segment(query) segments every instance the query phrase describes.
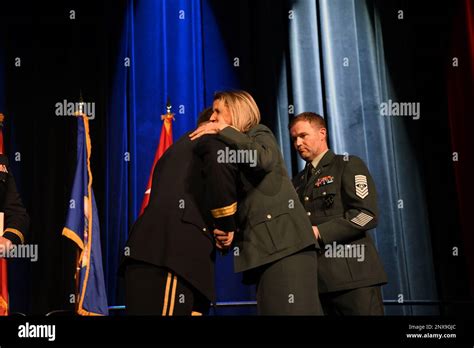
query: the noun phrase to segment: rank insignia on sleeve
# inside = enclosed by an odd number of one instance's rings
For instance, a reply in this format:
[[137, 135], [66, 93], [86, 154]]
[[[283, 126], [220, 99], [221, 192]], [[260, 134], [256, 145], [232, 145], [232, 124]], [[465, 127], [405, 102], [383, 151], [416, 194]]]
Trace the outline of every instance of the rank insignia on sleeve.
[[373, 219], [373, 217], [363, 212], [360, 212], [359, 214], [350, 220], [352, 222], [362, 227], [363, 227]]
[[364, 175], [355, 175], [355, 185], [356, 195], [362, 199], [363, 199], [367, 196], [369, 192], [368, 191], [367, 177]]
[[330, 184], [334, 182], [334, 177], [332, 176], [327, 176], [320, 178], [315, 182], [315, 186], [318, 187], [324, 186]]

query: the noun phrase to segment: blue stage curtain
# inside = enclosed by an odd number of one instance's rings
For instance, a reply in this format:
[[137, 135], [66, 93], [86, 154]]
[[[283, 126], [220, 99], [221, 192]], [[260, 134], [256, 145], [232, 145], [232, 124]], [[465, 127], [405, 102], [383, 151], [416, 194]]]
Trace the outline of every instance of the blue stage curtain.
[[[420, 169], [409, 143], [405, 129], [415, 120], [380, 116], [379, 106], [390, 99], [396, 102], [397, 98], [392, 91], [389, 74], [385, 65], [382, 33], [378, 15], [372, 2], [361, 0], [324, 0], [316, 1], [301, 0], [292, 2], [293, 19], [289, 21], [290, 47], [286, 55], [287, 63], [282, 70], [281, 85], [286, 85], [286, 80], [291, 80], [293, 90], [281, 88], [281, 100], [293, 100], [295, 113], [313, 111], [322, 114], [328, 122], [330, 147], [337, 153], [347, 153], [359, 156], [367, 163], [377, 185], [380, 214], [379, 224], [373, 236], [388, 274], [389, 284], [383, 287], [384, 300], [437, 300], [434, 271], [429, 232]], [[387, 314], [437, 314], [437, 308], [400, 306], [386, 308]], [[282, 128], [283, 148], [290, 146], [283, 126], [288, 123], [281, 120]], [[286, 115], [285, 104], [280, 102], [281, 115]], [[286, 157], [287, 166], [291, 165], [290, 159]], [[300, 160], [298, 171], [303, 165]]]

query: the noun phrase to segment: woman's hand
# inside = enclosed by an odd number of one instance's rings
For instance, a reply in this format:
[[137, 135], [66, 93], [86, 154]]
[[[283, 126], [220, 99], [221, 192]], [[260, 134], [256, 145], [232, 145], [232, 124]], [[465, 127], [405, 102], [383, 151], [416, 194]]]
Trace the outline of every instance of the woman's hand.
[[213, 232], [216, 243], [216, 247], [221, 250], [226, 249], [230, 247], [232, 243], [234, 235], [234, 232], [225, 232], [215, 228]]
[[0, 236], [0, 250], [3, 255], [5, 255], [5, 252], [8, 252], [11, 248], [12, 250], [13, 246], [12, 242], [8, 239], [2, 236], [1, 238]]
[[190, 137], [192, 141], [206, 134], [218, 134], [221, 130], [225, 128], [230, 125], [223, 122], [219, 122], [216, 121], [212, 122], [207, 122], [204, 124], [200, 126], [191, 133], [190, 132], [189, 137]]

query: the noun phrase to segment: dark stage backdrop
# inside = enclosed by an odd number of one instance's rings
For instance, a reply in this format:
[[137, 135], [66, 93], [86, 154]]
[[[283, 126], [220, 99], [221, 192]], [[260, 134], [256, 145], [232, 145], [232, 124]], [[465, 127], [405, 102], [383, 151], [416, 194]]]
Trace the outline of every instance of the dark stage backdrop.
[[[173, 131], [175, 139], [194, 127], [198, 111], [211, 104], [215, 90], [243, 88], [253, 94], [262, 112], [262, 121], [275, 132], [291, 176], [303, 167], [290, 145], [287, 127], [289, 118], [302, 111], [317, 111], [327, 118], [331, 147], [337, 152], [355, 154], [365, 159], [376, 181], [382, 217], [374, 236], [390, 279], [383, 292], [387, 314], [418, 314], [459, 313], [468, 306], [405, 305], [399, 300], [446, 301], [472, 299], [474, 292], [468, 274], [472, 274], [472, 256], [467, 256], [468, 233], [460, 234], [458, 192], [472, 192], [472, 187], [457, 168], [457, 187], [452, 158], [453, 147], [462, 142], [466, 164], [471, 154], [466, 150], [472, 142], [461, 125], [470, 110], [467, 106], [448, 118], [448, 80], [453, 91], [459, 84], [453, 77], [452, 55], [469, 40], [455, 33], [467, 33], [473, 16], [457, 21], [466, 11], [468, 0], [446, 1], [436, 4], [426, 1], [256, 0], [137, 0], [103, 1], [68, 1], [56, 4], [25, 1], [1, 5], [0, 58], [0, 111], [6, 114], [5, 128], [7, 149], [21, 194], [31, 216], [31, 242], [39, 244], [40, 256], [36, 263], [18, 259], [10, 263], [10, 285], [13, 311], [41, 314], [57, 309], [72, 309], [68, 296], [73, 292], [74, 248], [61, 234], [74, 171], [75, 123], [73, 118], [55, 116], [55, 104], [64, 100], [78, 101], [81, 92], [85, 102], [95, 102], [95, 118], [91, 123], [93, 185], [99, 210], [105, 275], [109, 305], [123, 305], [123, 287], [116, 268], [130, 227], [137, 217], [161, 129], [160, 115], [164, 112], [168, 96], [176, 114]], [[241, 277], [232, 273], [232, 258], [217, 258], [218, 302], [255, 300], [254, 289], [240, 284]], [[381, 117], [380, 104], [387, 101], [420, 103], [420, 117]], [[214, 314], [254, 314], [254, 307], [218, 308]], [[458, 65], [455, 76], [463, 76], [472, 87], [472, 69], [466, 64]], [[453, 247], [459, 247], [459, 256], [453, 256]]]

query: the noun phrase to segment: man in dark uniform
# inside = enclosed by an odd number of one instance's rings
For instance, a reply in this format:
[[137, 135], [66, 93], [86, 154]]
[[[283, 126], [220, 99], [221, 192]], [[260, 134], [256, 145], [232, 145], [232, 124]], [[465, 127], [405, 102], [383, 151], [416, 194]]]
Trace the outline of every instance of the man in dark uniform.
[[[3, 150], [3, 135], [2, 131], [4, 118], [4, 114], [0, 113], [0, 258], [9, 256], [9, 252], [17, 245], [25, 243], [26, 235], [29, 225], [29, 217], [23, 205], [19, 194], [17, 190], [14, 178], [8, 165], [8, 160]], [[5, 284], [2, 284], [2, 290], [0, 294], [0, 315], [8, 315], [9, 311], [8, 290], [5, 294]], [[2, 258], [2, 264], [0, 268], [1, 278], [8, 276], [3, 272], [8, 269]]]
[[25, 243], [26, 235], [29, 225], [29, 217], [23, 205], [19, 194], [17, 190], [14, 178], [10, 171], [7, 158], [4, 154], [0, 154], [0, 211], [4, 214], [3, 218], [4, 218], [2, 235], [0, 237], [0, 245], [2, 245], [5, 250], [9, 249], [12, 245], [23, 244]]
[[325, 313], [331, 315], [383, 315], [383, 304], [380, 286], [388, 281], [372, 239], [367, 232], [376, 227], [378, 215], [375, 184], [364, 162], [356, 156], [335, 155], [327, 146], [327, 132], [324, 119], [315, 113], [305, 112], [292, 119], [289, 128], [293, 144], [300, 155], [307, 163], [306, 168], [293, 178], [294, 185], [311, 221], [315, 235], [323, 247], [318, 256], [318, 269], [320, 297]]
[[[214, 240], [212, 234], [212, 218], [206, 205], [204, 192], [205, 188], [201, 175], [202, 164], [199, 159], [193, 152], [198, 143], [189, 141], [188, 135], [184, 135], [167, 150], [157, 163], [153, 173], [152, 186], [149, 204], [133, 226], [125, 250], [125, 257], [121, 268], [125, 270], [126, 309], [128, 314], [137, 315], [147, 314], [168, 316], [175, 315], [199, 315], [207, 312], [210, 302], [215, 300], [214, 277]], [[198, 123], [202, 123], [208, 120], [212, 112], [209, 108], [200, 115]]]
[[10, 249], [13, 245], [24, 244], [29, 226], [29, 217], [23, 205], [19, 194], [17, 190], [14, 178], [8, 165], [8, 159], [3, 150], [3, 136], [2, 132], [4, 116], [1, 112], [0, 114], [0, 200], [0, 213], [4, 214], [0, 218], [3, 219], [2, 227], [4, 228], [0, 231], [0, 247], [5, 251]]

